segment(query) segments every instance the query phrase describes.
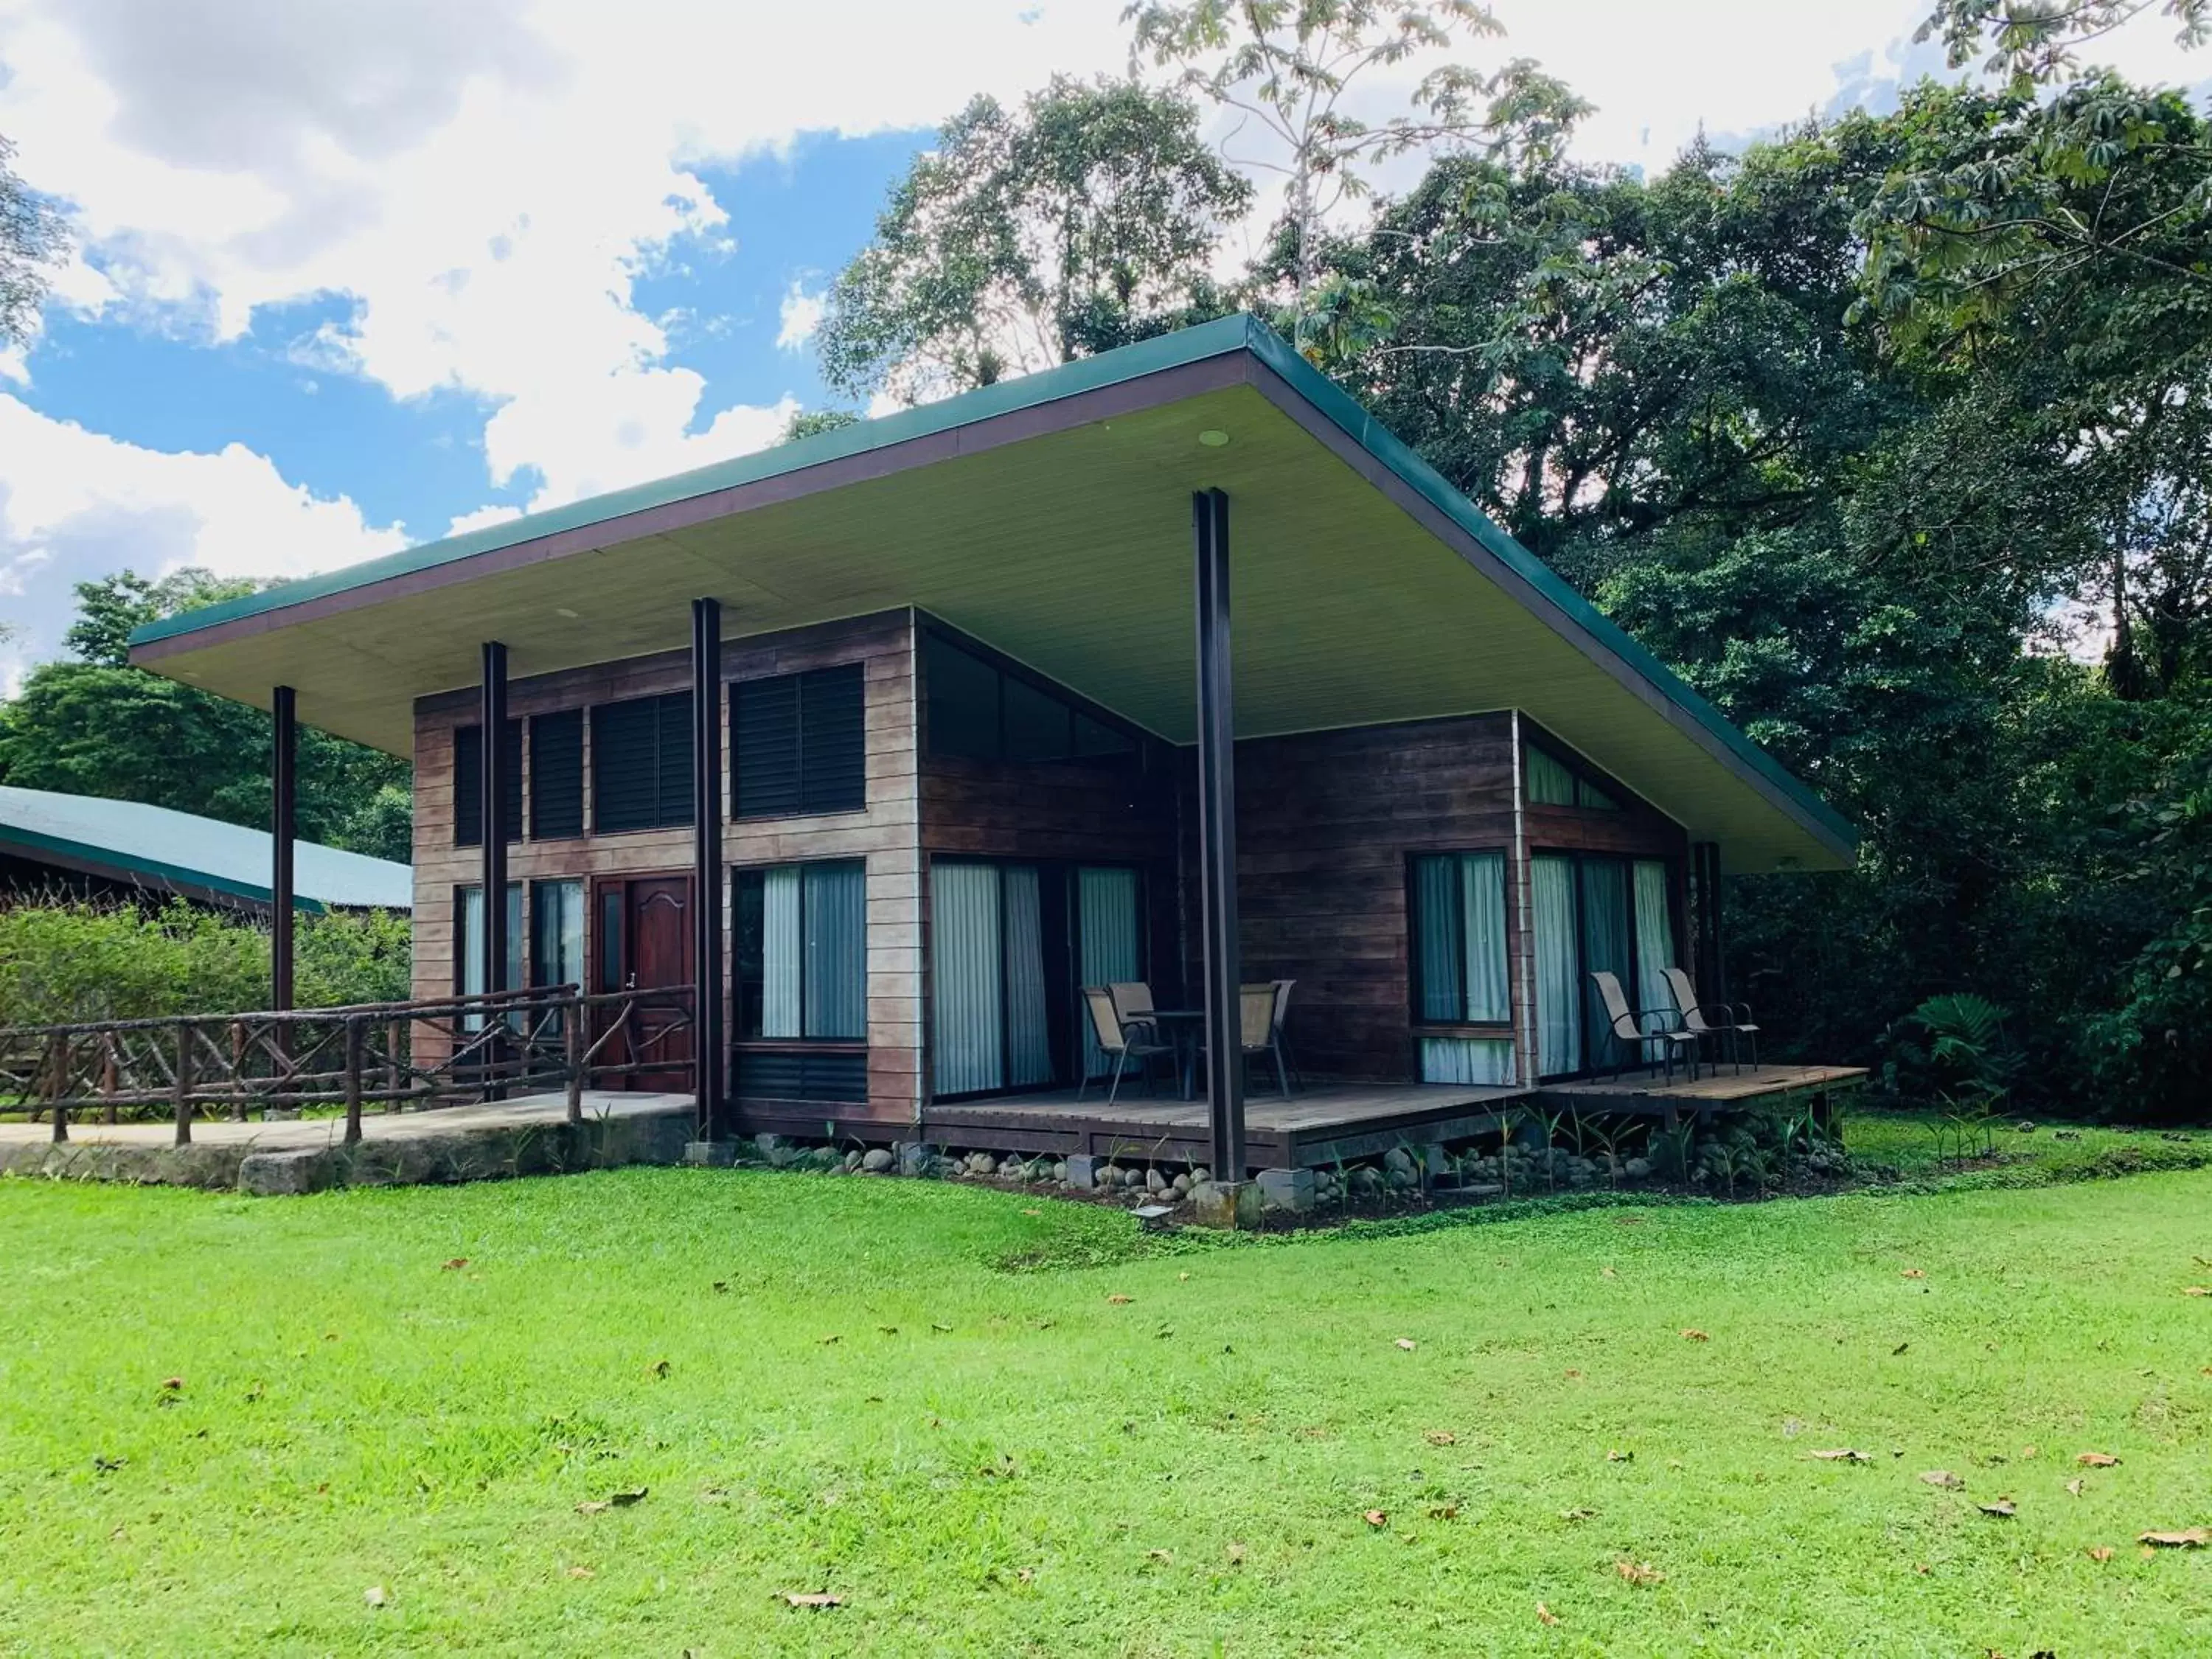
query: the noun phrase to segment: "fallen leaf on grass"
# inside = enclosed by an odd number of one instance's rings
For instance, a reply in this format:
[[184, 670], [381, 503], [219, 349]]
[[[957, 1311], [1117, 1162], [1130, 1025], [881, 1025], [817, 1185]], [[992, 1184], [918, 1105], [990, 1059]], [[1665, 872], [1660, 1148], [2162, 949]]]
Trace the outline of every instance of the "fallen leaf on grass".
[[1613, 1267], [1607, 1265], [1601, 1267], [1601, 1277], [1607, 1279], [1616, 1279], [1618, 1275]]
[[1681, 1331], [1680, 1334], [1685, 1340], [1702, 1343], [1710, 1341], [1710, 1334], [1705, 1331], [1693, 1327]]
[[1911, 1342], [1907, 1340], [1898, 1344], [1891, 1352], [1892, 1357], [1899, 1357], [1905, 1353], [1911, 1346]]
[[729, 1284], [727, 1280], [712, 1282], [712, 1291], [716, 1294], [727, 1294], [729, 1288]]
[[457, 1271], [465, 1268], [469, 1264], [469, 1257], [455, 1257], [446, 1261], [441, 1265], [443, 1271]]
[[894, 1325], [882, 1325], [878, 1328], [880, 1334], [890, 1335], [895, 1335], [898, 1334], [899, 1328]]
[[2212, 1296], [2212, 1287], [2192, 1285], [2185, 1288], [2183, 1294], [2191, 1297], [2204, 1297]]
[[646, 1368], [647, 1376], [664, 1380], [670, 1375], [672, 1369], [671, 1362], [664, 1358], [653, 1362]]
[[1417, 1348], [1417, 1343], [1412, 1339], [1401, 1337], [1395, 1340], [1395, 1346], [1402, 1351], [1412, 1352]]
[[1456, 1504], [1442, 1504], [1431, 1506], [1427, 1512], [1429, 1519], [1443, 1521], [1455, 1519], [1461, 1512], [1461, 1506]]
[[1147, 1551], [1147, 1559], [1164, 1565], [1171, 1565], [1174, 1559], [1171, 1552], [1164, 1548], [1155, 1548]]
[[1901, 1277], [1910, 1279], [1921, 1279], [1925, 1278], [1924, 1270], [1915, 1268], [1907, 1268], [1901, 1271]]
[[388, 1597], [386, 1589], [380, 1586], [372, 1586], [364, 1591], [364, 1602], [371, 1607], [380, 1607], [387, 1604]]
[[160, 1386], [163, 1391], [171, 1393], [181, 1391], [185, 1385], [182, 1377], [173, 1376], [163, 1380]]
[[2069, 1494], [2077, 1498], [2082, 1495], [2086, 1484], [2083, 1480], [2078, 1478], [2067, 1481], [2064, 1488]]
[[1020, 1212], [1024, 1215], [1029, 1217], [1036, 1217], [1041, 1215], [1041, 1211], [1036, 1208], [1024, 1208]]
[[587, 1566], [578, 1565], [572, 1565], [566, 1569], [566, 1576], [572, 1579], [581, 1580], [588, 1580], [595, 1577], [594, 1570]]
[[784, 1599], [788, 1606], [795, 1609], [806, 1609], [819, 1610], [836, 1607], [842, 1605], [841, 1598], [834, 1594], [824, 1592], [810, 1592], [806, 1593], [785, 1593]]
[[932, 1328], [933, 1331], [942, 1334], [951, 1334], [954, 1328], [951, 1325], [938, 1322], [933, 1322]]
[[2016, 1514], [2016, 1504], [2008, 1498], [2002, 1497], [1989, 1503], [1978, 1504], [1977, 1508], [1983, 1513], [1996, 1518], [2013, 1518]]
[[1648, 1563], [1640, 1563], [1628, 1558], [1621, 1558], [1614, 1563], [1615, 1571], [1630, 1584], [1650, 1587], [1664, 1581], [1665, 1575]]
[[1376, 1528], [1381, 1528], [1388, 1525], [1388, 1516], [1386, 1511], [1377, 1509], [1365, 1511], [1363, 1517], [1368, 1525]]
[[1426, 1431], [1424, 1437], [1427, 1443], [1436, 1446], [1446, 1446], [1456, 1443], [1456, 1434], [1449, 1430], [1437, 1429]]
[[2100, 1563], [2109, 1561], [2113, 1558], [2115, 1552], [2112, 1547], [2101, 1545], [2089, 1547], [2087, 1553], [2090, 1559]]
[[1584, 1507], [1576, 1507], [1559, 1510], [1559, 1518], [1570, 1522], [1579, 1522], [1595, 1517], [1596, 1512], [1591, 1509]]
[[1581, 1370], [1575, 1368], [1569, 1368], [1564, 1374], [1566, 1380], [1579, 1380], [1583, 1378], [1584, 1374]]
[[1131, 1304], [1133, 1300], [1133, 1297], [1122, 1293], [1111, 1293], [1105, 1299], [1111, 1305], [1124, 1305]]
[[1627, 1462], [1634, 1461], [1634, 1454], [1632, 1450], [1614, 1449], [1607, 1451], [1606, 1455], [1607, 1462]]
[[2118, 1467], [2122, 1462], [2118, 1456], [2096, 1451], [2085, 1451], [2077, 1455], [2075, 1461], [2079, 1466], [2092, 1468], [2108, 1468]]
[[1945, 1490], [1958, 1490], [1965, 1487], [1966, 1482], [1954, 1473], [1946, 1470], [1936, 1470], [1923, 1473], [1917, 1478], [1923, 1482]]
[[2138, 1542], [2157, 1547], [2191, 1549], [2203, 1547], [2212, 1543], [2212, 1528], [2199, 1527], [2177, 1531], [2147, 1531], [2138, 1535]]
[[1559, 1618], [1551, 1612], [1544, 1602], [1540, 1601], [1536, 1604], [1536, 1614], [1540, 1621], [1547, 1626], [1555, 1626], [1560, 1623]]
[[1870, 1455], [1856, 1449], [1846, 1448], [1815, 1450], [1807, 1455], [1814, 1460], [1859, 1463], [1869, 1463], [1873, 1461]]
[[819, 1344], [823, 1346], [836, 1345], [841, 1340], [839, 1334], [832, 1334], [821, 1337], [818, 1340]]

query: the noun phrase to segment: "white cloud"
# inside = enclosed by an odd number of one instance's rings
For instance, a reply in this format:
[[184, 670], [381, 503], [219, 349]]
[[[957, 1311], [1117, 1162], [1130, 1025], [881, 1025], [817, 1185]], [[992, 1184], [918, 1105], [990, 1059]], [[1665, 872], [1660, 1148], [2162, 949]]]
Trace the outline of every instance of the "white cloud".
[[457, 537], [477, 530], [486, 529], [522, 516], [522, 508], [509, 505], [492, 504], [453, 517], [445, 532], [446, 538]]
[[798, 352], [806, 346], [818, 329], [826, 307], [827, 289], [807, 293], [799, 283], [793, 282], [783, 299], [780, 309], [780, 327], [775, 343], [779, 349]]
[[371, 526], [349, 498], [325, 499], [286, 482], [266, 459], [235, 443], [216, 453], [159, 452], [137, 447], [40, 414], [11, 396], [0, 398], [0, 619], [22, 626], [23, 638], [0, 651], [0, 678], [9, 677], [33, 656], [51, 654], [73, 609], [72, 584], [129, 566], [150, 575], [192, 563], [227, 575], [293, 576], [335, 568], [398, 549], [407, 540], [398, 527]]

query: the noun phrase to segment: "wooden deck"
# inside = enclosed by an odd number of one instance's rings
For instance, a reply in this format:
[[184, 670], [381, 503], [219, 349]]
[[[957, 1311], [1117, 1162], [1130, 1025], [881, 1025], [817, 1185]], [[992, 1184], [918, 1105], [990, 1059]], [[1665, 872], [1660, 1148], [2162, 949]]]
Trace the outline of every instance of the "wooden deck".
[[[1817, 1098], [1864, 1082], [1863, 1068], [1765, 1065], [1737, 1072], [1727, 1067], [1670, 1083], [1648, 1074], [1527, 1086], [1312, 1084], [1286, 1100], [1274, 1094], [1247, 1097], [1246, 1135], [1249, 1160], [1255, 1168], [1310, 1167], [1497, 1131], [1520, 1106], [1557, 1111], [1650, 1115], [1674, 1122], [1682, 1115], [1740, 1109], [1755, 1102]], [[1206, 1103], [1125, 1094], [1111, 1108], [1097, 1089], [1081, 1101], [1069, 1090], [931, 1105], [923, 1111], [923, 1134], [936, 1144], [986, 1149], [1204, 1164], [1211, 1152]]]
[[1576, 1111], [1657, 1113], [1672, 1121], [1681, 1115], [1740, 1109], [1757, 1100], [1778, 1104], [1800, 1096], [1824, 1097], [1863, 1085], [1869, 1074], [1864, 1067], [1768, 1065], [1739, 1070], [1726, 1066], [1707, 1068], [1693, 1081], [1678, 1073], [1671, 1083], [1643, 1070], [1621, 1078], [1582, 1079], [1546, 1085], [1539, 1093], [1542, 1104], [1550, 1110], [1565, 1107]]
[[[1318, 1083], [1285, 1099], [1276, 1094], [1247, 1096], [1245, 1139], [1254, 1167], [1307, 1167], [1383, 1152], [1392, 1147], [1459, 1139], [1498, 1128], [1499, 1111], [1527, 1100], [1532, 1091], [1516, 1086], [1345, 1085]], [[1211, 1155], [1207, 1103], [1125, 1094], [1109, 1109], [1100, 1089], [1079, 1102], [1073, 1091], [932, 1105], [924, 1110], [924, 1133], [935, 1143], [985, 1148], [1205, 1164]]]

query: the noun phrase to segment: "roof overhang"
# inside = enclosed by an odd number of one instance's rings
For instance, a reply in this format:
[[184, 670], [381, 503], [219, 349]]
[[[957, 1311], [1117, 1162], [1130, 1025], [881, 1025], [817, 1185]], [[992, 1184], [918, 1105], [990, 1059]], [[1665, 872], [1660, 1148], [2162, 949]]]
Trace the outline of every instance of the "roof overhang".
[[411, 751], [414, 700], [475, 682], [482, 641], [504, 641], [513, 674], [532, 675], [683, 647], [693, 597], [719, 598], [732, 638], [911, 605], [935, 614], [1174, 742], [1190, 741], [1194, 727], [1190, 495], [1216, 486], [1231, 495], [1236, 726], [1246, 737], [1517, 708], [1722, 851], [1730, 871], [1845, 867], [1856, 838], [1839, 817], [1260, 323], [1235, 317], [930, 405], [299, 582], [141, 629], [132, 660], [208, 690], [266, 707], [275, 685], [295, 687], [303, 720], [398, 754]]

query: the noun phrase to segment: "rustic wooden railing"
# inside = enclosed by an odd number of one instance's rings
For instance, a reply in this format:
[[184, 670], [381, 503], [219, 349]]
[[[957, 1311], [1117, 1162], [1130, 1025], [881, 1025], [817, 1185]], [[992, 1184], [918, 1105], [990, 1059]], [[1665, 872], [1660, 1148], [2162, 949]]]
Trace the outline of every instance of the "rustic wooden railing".
[[572, 986], [328, 1008], [0, 1028], [0, 1112], [51, 1117], [52, 1140], [66, 1141], [70, 1117], [96, 1112], [106, 1124], [155, 1112], [173, 1119], [177, 1145], [190, 1144], [194, 1118], [342, 1106], [348, 1143], [361, 1139], [363, 1109], [419, 1109], [563, 1089], [568, 1121], [581, 1122], [584, 1091], [640, 1075], [690, 1073], [693, 1017], [690, 987], [587, 994]]

